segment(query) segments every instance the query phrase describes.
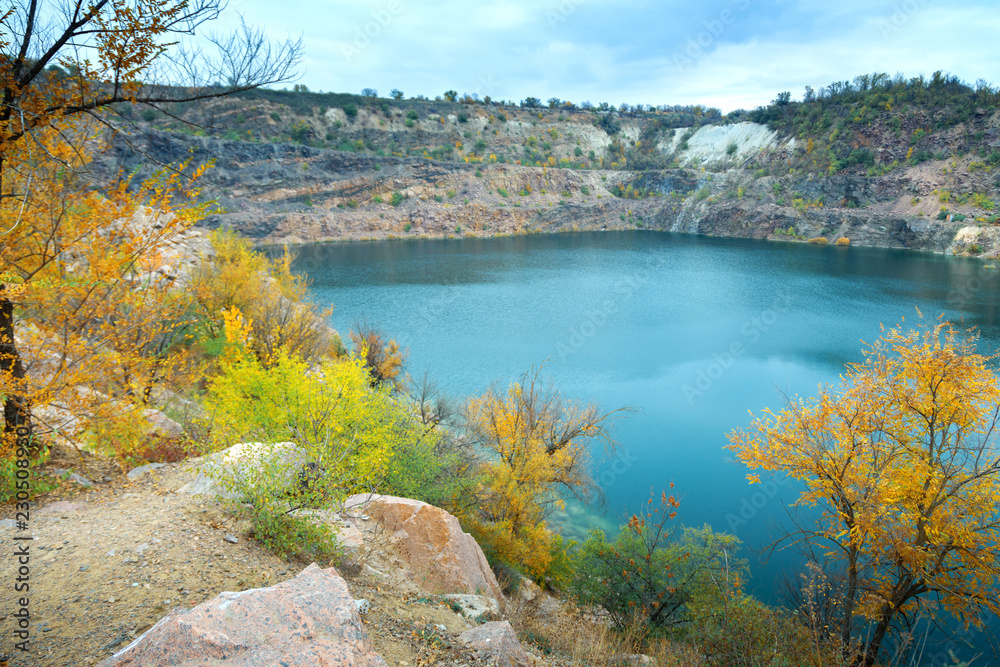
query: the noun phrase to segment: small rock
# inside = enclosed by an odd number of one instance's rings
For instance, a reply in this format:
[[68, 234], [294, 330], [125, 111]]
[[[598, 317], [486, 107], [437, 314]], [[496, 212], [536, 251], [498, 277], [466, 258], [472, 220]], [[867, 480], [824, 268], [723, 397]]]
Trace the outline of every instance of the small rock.
[[370, 602], [366, 599], [355, 599], [354, 601], [356, 606], [359, 613], [363, 614], [368, 612], [370, 608]]
[[145, 551], [150, 548], [150, 547], [149, 543], [143, 543], [134, 548], [135, 553], [141, 554]]
[[0, 530], [11, 529], [16, 526], [16, 522], [12, 519], [4, 519], [0, 521]]
[[230, 533], [228, 533], [224, 536], [224, 540], [229, 543], [233, 544], [237, 544], [239, 542], [238, 538]]
[[83, 564], [85, 565], [81, 565], [79, 568], [80, 571], [85, 571], [89, 569], [89, 565]]
[[[58, 476], [68, 475], [68, 479], [82, 486], [89, 487], [94, 486], [94, 483], [88, 479], [78, 474], [69, 470], [60, 468], [49, 468], [48, 471]], [[55, 505], [59, 503], [52, 503]]]
[[533, 662], [521, 645], [512, 627], [508, 621], [493, 621], [462, 633], [458, 638], [471, 648], [495, 659], [498, 666], [503, 667], [527, 667]]
[[127, 474], [128, 479], [135, 480], [147, 473], [167, 465], [163, 463], [151, 463], [135, 468]]

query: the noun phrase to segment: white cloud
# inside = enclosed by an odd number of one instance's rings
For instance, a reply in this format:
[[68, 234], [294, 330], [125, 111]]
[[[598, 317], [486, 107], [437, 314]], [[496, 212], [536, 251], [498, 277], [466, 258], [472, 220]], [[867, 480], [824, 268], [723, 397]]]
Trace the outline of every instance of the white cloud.
[[[710, 4], [658, 3], [647, 0], [552, 0], [539, 3], [528, 0], [490, 0], [473, 4], [454, 0], [432, 3], [421, 0], [377, 0], [367, 3], [332, 1], [303, 3], [293, 11], [257, 0], [239, 0], [249, 22], [265, 25], [275, 37], [303, 32], [309, 70], [302, 81], [314, 89], [354, 92], [371, 85], [384, 93], [396, 86], [407, 93], [434, 96], [449, 88], [517, 100], [530, 95], [574, 100], [664, 104], [702, 103], [728, 110], [765, 104], [783, 89], [798, 97], [806, 84], [816, 87], [871, 71], [903, 72], [910, 76], [942, 69], [971, 81], [1000, 71], [1000, 52], [995, 35], [1000, 34], [1000, 15], [987, 3], [940, 4], [929, 0], [846, 1], [821, 5], [803, 0], [710, 0]], [[729, 9], [736, 19], [708, 40], [704, 35], [705, 23]], [[701, 35], [703, 45], [687, 67], [679, 68], [675, 57]]]

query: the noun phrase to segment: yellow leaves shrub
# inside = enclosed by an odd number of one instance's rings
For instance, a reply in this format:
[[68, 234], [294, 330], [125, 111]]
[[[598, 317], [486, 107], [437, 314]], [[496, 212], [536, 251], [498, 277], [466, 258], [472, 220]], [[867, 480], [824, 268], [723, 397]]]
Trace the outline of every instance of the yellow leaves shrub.
[[614, 446], [607, 430], [615, 413], [603, 413], [595, 406], [579, 406], [562, 401], [558, 393], [542, 383], [539, 369], [533, 369], [503, 392], [493, 388], [482, 396], [470, 399], [466, 407], [466, 429], [484, 458], [478, 469], [479, 476], [469, 493], [476, 501], [460, 517], [489, 555], [501, 561], [524, 569], [535, 577], [543, 576], [552, 561], [552, 534], [545, 521], [551, 511], [564, 507], [563, 493], [584, 497], [596, 489], [588, 470], [588, 441], [595, 440]]
[[311, 361], [340, 354], [340, 340], [326, 324], [330, 310], [320, 310], [306, 299], [309, 283], [291, 271], [292, 257], [287, 250], [280, 258], [270, 259], [264, 253], [253, 250], [249, 242], [230, 233], [219, 231], [210, 236], [216, 253], [211, 262], [202, 263], [192, 277], [189, 289], [195, 300], [199, 320], [206, 340], [222, 339], [224, 326], [223, 313], [235, 307], [246, 317], [250, 327], [247, 345], [261, 362], [268, 366], [275, 362], [279, 349]]

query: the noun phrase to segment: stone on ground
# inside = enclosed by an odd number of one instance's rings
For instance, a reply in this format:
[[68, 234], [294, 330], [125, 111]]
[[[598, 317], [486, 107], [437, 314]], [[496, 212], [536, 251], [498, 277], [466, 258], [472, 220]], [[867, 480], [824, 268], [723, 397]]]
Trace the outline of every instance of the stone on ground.
[[501, 667], [527, 667], [533, 663], [532, 659], [523, 648], [518, 639], [514, 630], [508, 621], [492, 621], [462, 633], [458, 639], [484, 657], [491, 658], [495, 664]]
[[354, 600], [348, 591], [346, 583], [333, 568], [322, 569], [313, 563], [293, 579], [271, 587], [234, 593], [226, 592], [187, 611], [175, 610], [129, 646], [100, 663], [98, 667], [191, 667], [223, 663], [236, 667], [254, 667], [262, 665], [283, 665], [287, 667], [386, 667], [386, 663], [371, 648]]
[[481, 548], [469, 534], [463, 532], [457, 518], [446, 511], [418, 500], [370, 494], [358, 494], [347, 499], [344, 506], [347, 511], [361, 511], [370, 515], [392, 533], [391, 539], [396, 550], [412, 572], [414, 583], [429, 592], [438, 594], [459, 593], [486, 595], [498, 600], [503, 598], [502, 592]]

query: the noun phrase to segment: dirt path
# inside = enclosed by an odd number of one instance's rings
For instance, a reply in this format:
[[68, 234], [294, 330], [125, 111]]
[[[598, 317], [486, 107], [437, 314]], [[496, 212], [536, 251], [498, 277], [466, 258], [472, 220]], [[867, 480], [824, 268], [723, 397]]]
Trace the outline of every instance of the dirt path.
[[[0, 559], [0, 666], [91, 666], [130, 643], [174, 607], [188, 609], [223, 592], [268, 586], [295, 576], [306, 564], [282, 560], [247, 537], [248, 525], [228, 515], [210, 498], [174, 493], [193, 478], [189, 463], [168, 464], [131, 482], [113, 463], [92, 458], [81, 461], [73, 450], [57, 451], [46, 467], [72, 468], [89, 479], [106, 480], [87, 490], [70, 481], [33, 502], [28, 531], [19, 531], [7, 521], [0, 531], [4, 554]], [[390, 586], [367, 575], [363, 569], [348, 580], [353, 596], [370, 600], [372, 609], [363, 617], [374, 647], [390, 665], [485, 665], [457, 642], [457, 635], [472, 624], [437, 598]], [[15, 628], [15, 600], [22, 595], [12, 589], [18, 566], [13, 554], [14, 535], [31, 535], [30, 590], [31, 635], [30, 654], [15, 650], [11, 633]], [[0, 505], [0, 520], [14, 519], [14, 505]]]

